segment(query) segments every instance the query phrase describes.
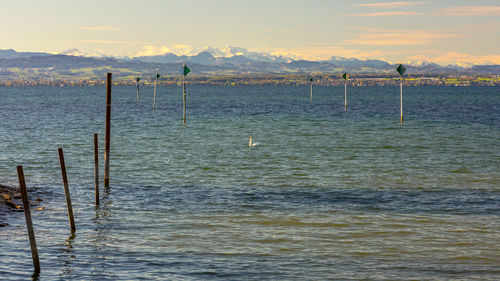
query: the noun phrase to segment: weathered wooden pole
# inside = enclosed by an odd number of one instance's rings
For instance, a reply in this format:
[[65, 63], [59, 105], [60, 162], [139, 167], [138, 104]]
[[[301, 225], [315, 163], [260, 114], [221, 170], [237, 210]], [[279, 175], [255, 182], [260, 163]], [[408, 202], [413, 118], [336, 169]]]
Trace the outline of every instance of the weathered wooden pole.
[[65, 164], [63, 150], [62, 148], [58, 148], [59, 157], [61, 169], [62, 177], [64, 188], [68, 213], [69, 220], [70, 224], [71, 234], [74, 234], [76, 230], [73, 213], [71, 199], [70, 194], [67, 177]]
[[110, 158], [109, 160], [110, 154], [110, 134], [111, 124], [110, 126], [111, 120], [111, 97], [112, 77], [112, 73], [107, 73], [106, 106], [106, 112], [105, 135], [105, 139], [104, 170], [104, 186], [109, 188], [109, 172]]
[[29, 238], [32, 256], [34, 267], [34, 274], [37, 275], [40, 273], [40, 265], [37, 248], [35, 236], [33, 228], [28, 197], [26, 187], [24, 175], [23, 168], [22, 166], [17, 166], [18, 177], [19, 181], [21, 194], [26, 221]]
[[99, 193], [99, 186], [98, 159], [98, 135], [96, 132], [94, 135], [94, 170], [95, 174], [94, 178], [95, 182], [95, 201], [97, 207], [100, 204], [99, 199], [100, 198]]

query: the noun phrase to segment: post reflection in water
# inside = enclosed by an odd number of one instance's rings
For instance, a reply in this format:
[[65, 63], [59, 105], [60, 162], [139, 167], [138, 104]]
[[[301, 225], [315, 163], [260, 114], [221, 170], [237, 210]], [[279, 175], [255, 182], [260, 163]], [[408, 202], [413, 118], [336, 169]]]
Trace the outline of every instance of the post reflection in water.
[[73, 264], [76, 258], [74, 246], [74, 242], [76, 235], [73, 233], [66, 239], [65, 244], [65, 248], [61, 249], [61, 254], [57, 257], [64, 261], [64, 265], [63, 265], [61, 274], [60, 275], [61, 278], [66, 279], [73, 275], [74, 271], [74, 267]]
[[[107, 241], [109, 240], [108, 234], [111, 228], [110, 223], [112, 222], [110, 209], [112, 205], [112, 202], [110, 198], [110, 188], [105, 186], [103, 197], [99, 206], [95, 206], [95, 215], [92, 220], [95, 225], [94, 231], [90, 236], [90, 244], [93, 250], [92, 257], [94, 261], [91, 266], [90, 273], [93, 278], [97, 278], [110, 277], [115, 276], [109, 266], [108, 268], [106, 265], [108, 261], [108, 252], [113, 249], [109, 249]], [[106, 273], [107, 267], [109, 271]]]

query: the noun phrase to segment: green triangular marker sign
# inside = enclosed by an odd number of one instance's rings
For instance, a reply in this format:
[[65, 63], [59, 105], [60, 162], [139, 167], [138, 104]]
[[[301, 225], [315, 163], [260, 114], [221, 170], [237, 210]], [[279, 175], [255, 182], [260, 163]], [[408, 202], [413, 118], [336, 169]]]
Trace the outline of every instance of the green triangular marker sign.
[[140, 80], [141, 80], [138, 76], [136, 79], [137, 84]]
[[397, 71], [400, 75], [402, 77], [406, 70], [406, 69], [401, 63], [396, 70], [397, 70]]
[[310, 80], [312, 82], [315, 80], [311, 77]]
[[190, 73], [191, 70], [185, 65], [184, 64], [183, 71], [183, 75], [185, 76]]
[[160, 78], [160, 74], [156, 74], [156, 79], [159, 79]]
[[341, 76], [346, 80], [348, 79], [348, 75], [349, 74], [345, 73]]

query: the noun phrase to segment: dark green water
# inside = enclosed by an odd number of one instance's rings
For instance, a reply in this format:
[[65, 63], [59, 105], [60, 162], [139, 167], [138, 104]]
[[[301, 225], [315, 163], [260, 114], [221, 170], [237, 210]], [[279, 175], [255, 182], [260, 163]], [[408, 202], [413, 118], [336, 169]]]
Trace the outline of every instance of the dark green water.
[[[188, 87], [188, 124], [182, 125], [182, 96], [179, 87], [159, 88], [159, 109], [152, 111], [152, 88], [142, 88], [140, 104], [136, 104], [135, 87], [113, 87], [112, 115], [111, 188], [102, 190], [101, 207], [94, 208], [93, 179], [93, 133], [100, 133], [100, 147], [104, 148], [105, 89], [101, 87], [85, 88], [18, 88], [0, 87], [0, 179], [3, 184], [17, 185], [16, 165], [23, 165], [28, 185], [36, 190], [33, 196], [43, 197], [42, 210], [34, 210], [33, 214], [42, 270], [40, 280], [323, 280], [498, 280], [500, 276], [500, 94], [499, 88], [473, 88], [409, 87], [404, 89], [405, 125], [399, 124], [399, 87], [360, 87], [348, 89], [348, 111], [344, 112], [344, 88], [315, 87], [314, 102], [309, 102], [309, 87]], [[32, 264], [23, 213], [14, 213], [7, 216], [8, 226], [0, 228], [0, 280], [26, 280], [31, 276]], [[57, 152], [58, 147], [64, 148], [77, 229], [76, 237], [70, 239]], [[249, 149], [247, 141], [250, 135], [266, 146]], [[101, 148], [101, 175], [103, 154]]]

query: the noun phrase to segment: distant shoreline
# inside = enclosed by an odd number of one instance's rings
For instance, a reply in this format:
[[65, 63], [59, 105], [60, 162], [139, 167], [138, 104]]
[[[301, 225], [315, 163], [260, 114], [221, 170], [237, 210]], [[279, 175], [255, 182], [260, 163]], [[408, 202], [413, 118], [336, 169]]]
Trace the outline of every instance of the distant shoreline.
[[[315, 80], [314, 85], [323, 86], [344, 86], [345, 81], [339, 75], [329, 74], [316, 74], [312, 75], [300, 74], [266, 74], [230, 75], [193, 75], [188, 78], [188, 85], [207, 85], [228, 86], [263, 85], [286, 86], [299, 86], [310, 85], [309, 78], [313, 76]], [[500, 86], [500, 75], [489, 74], [479, 75], [437, 75], [411, 74], [405, 77], [404, 86]], [[0, 77], [0, 86], [56, 86], [60, 87], [69, 86], [100, 86], [105, 85], [104, 77], [91, 77], [87, 78], [77, 77], [72, 78], [68, 77], [60, 78], [28, 77], [5, 78]], [[398, 86], [400, 82], [400, 78], [393, 75], [375, 74], [353, 74], [347, 82], [347, 86]], [[161, 86], [181, 86], [182, 81], [180, 75], [167, 75], [161, 77], [159, 81]], [[123, 85], [136, 86], [135, 76], [125, 76], [115, 75], [112, 82], [116, 85]], [[141, 86], [146, 86], [153, 85], [153, 81], [150, 77], [142, 76]]]

